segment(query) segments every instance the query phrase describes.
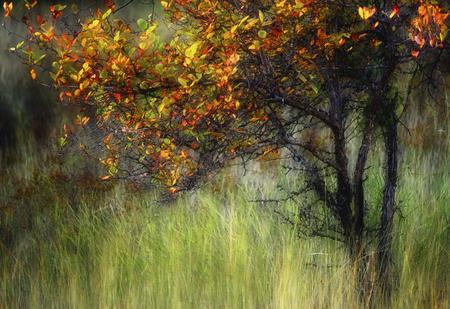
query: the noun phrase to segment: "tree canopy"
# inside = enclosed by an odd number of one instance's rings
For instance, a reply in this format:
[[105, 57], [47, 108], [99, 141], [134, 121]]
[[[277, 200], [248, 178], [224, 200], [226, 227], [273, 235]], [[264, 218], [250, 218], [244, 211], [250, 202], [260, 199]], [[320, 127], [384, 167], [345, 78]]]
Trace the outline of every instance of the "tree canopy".
[[[183, 179], [218, 165], [248, 148], [255, 152], [255, 145], [265, 145], [264, 152], [280, 145], [270, 134], [280, 135], [276, 127], [297, 124], [297, 117], [312, 117], [310, 125], [317, 121], [331, 129], [339, 125], [326, 104], [333, 95], [330, 82], [335, 74], [344, 82], [337, 87], [352, 103], [346, 104], [342, 112], [351, 113], [368, 105], [367, 93], [376, 89], [367, 89], [367, 85], [383, 74], [383, 58], [390, 57], [389, 61], [400, 63], [416, 58], [426, 49], [442, 46], [448, 30], [445, 21], [448, 17], [434, 1], [378, 1], [365, 7], [366, 1], [354, 1], [350, 4], [338, 1], [184, 1], [160, 1], [170, 20], [169, 39], [161, 40], [158, 34], [158, 21], [138, 19], [134, 25], [114, 16], [115, 4], [107, 0], [105, 10], [97, 10], [92, 17], [73, 19], [80, 14], [77, 6], [51, 5], [48, 16], [31, 13], [38, 1], [23, 1], [29, 11], [21, 20], [28, 28], [28, 36], [12, 48], [29, 62], [31, 79], [36, 79], [38, 68], [47, 58], [52, 64], [50, 75], [62, 101], [74, 102], [94, 108], [99, 126], [107, 132], [104, 143], [109, 155], [102, 159], [110, 174], [105, 179], [116, 174], [123, 150], [138, 163], [130, 175], [135, 178], [142, 177], [155, 179], [174, 192], [186, 185]], [[324, 142], [317, 137], [301, 147], [316, 155], [326, 152]], [[4, 2], [5, 16], [9, 17], [13, 10], [13, 2]], [[85, 125], [89, 117], [81, 115], [76, 123]], [[334, 166], [330, 157], [320, 155], [320, 160]], [[296, 111], [280, 117], [287, 106]]]

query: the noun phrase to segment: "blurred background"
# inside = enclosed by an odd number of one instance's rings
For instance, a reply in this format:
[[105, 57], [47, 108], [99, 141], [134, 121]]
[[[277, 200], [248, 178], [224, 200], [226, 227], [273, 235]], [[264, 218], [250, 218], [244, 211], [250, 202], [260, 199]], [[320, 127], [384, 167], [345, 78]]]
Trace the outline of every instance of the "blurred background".
[[[69, 121], [77, 112], [73, 109], [60, 103], [56, 92], [50, 87], [42, 83], [46, 79], [41, 77], [35, 81], [31, 80], [28, 67], [8, 49], [15, 46], [19, 40], [17, 36], [25, 33], [25, 26], [5, 20], [2, 13], [0, 20], [0, 132], [0, 155], [3, 163], [11, 163], [19, 159], [18, 152], [19, 147], [32, 147], [36, 151], [45, 150], [49, 143], [54, 142], [61, 133], [63, 123]], [[160, 18], [161, 10], [157, 3], [154, 10], [154, 0], [137, 0], [127, 5], [129, 1], [121, 1], [115, 1], [117, 9], [123, 7], [119, 12], [120, 16], [132, 21], [142, 17], [146, 17], [150, 14], [155, 14], [154, 18]], [[97, 7], [104, 8], [104, 1], [100, 0], [94, 1], [40, 1], [37, 10], [46, 11], [49, 5], [57, 3], [64, 3], [70, 6], [74, 4], [86, 15], [94, 11]], [[19, 16], [23, 8], [16, 4], [15, 11]]]

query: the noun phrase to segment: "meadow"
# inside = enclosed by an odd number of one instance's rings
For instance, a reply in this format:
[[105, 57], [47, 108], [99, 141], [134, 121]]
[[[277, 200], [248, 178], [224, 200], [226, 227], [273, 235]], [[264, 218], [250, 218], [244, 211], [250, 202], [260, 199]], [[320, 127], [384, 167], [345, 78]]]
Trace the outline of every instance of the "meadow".
[[[6, 168], [1, 176], [0, 200], [1, 214], [0, 307], [5, 308], [354, 308], [362, 305], [358, 295], [354, 272], [340, 243], [324, 239], [299, 237], [295, 227], [286, 223], [271, 204], [251, 202], [256, 198], [276, 195], [278, 181], [290, 181], [280, 168], [263, 169], [243, 175], [240, 168], [229, 168], [213, 178], [202, 189], [184, 194], [176, 201], [160, 203], [155, 193], [137, 192], [125, 184], [102, 182], [89, 173], [91, 169], [72, 153], [61, 158], [51, 151], [38, 154], [29, 147], [23, 147], [17, 163]], [[449, 247], [449, 165], [443, 153], [410, 150], [403, 155], [399, 197], [401, 208], [395, 233], [395, 287], [391, 298], [393, 308], [448, 308], [450, 304]], [[376, 195], [382, 184], [382, 167], [373, 166], [370, 171], [369, 195]], [[295, 211], [295, 203], [286, 202], [282, 207]], [[374, 304], [381, 306], [374, 295]]]

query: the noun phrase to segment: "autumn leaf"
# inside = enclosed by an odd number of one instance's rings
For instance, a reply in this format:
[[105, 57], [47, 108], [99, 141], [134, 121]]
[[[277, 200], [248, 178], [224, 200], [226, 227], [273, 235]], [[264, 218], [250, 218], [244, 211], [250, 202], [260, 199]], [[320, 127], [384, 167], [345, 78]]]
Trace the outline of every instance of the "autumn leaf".
[[30, 71], [30, 75], [33, 81], [34, 80], [37, 78], [37, 74], [35, 70], [36, 69], [31, 69]]
[[396, 16], [398, 15], [400, 10], [398, 5], [396, 4], [395, 4], [393, 9], [390, 15], [389, 16], [390, 20], [391, 19]]
[[259, 19], [262, 24], [264, 21], [265, 16], [264, 16], [263, 12], [259, 10], [258, 12], [259, 16]]
[[363, 20], [367, 20], [369, 19], [376, 13], [377, 9], [373, 7], [374, 8], [366, 7], [359, 7], [358, 10], [359, 15]]
[[115, 9], [115, 5], [114, 1], [110, 0], [104, 0], [105, 5], [110, 9], [113, 10]]
[[90, 117], [78, 115], [77, 116], [75, 120], [75, 124], [81, 126], [86, 126], [90, 119]]
[[41, 26], [43, 23], [43, 19], [41, 15], [37, 15], [36, 17], [36, 21], [39, 26]]
[[64, 124], [63, 129], [64, 129], [64, 133], [67, 135], [71, 133], [71, 130], [69, 126], [70, 125]]
[[37, 5], [38, 1], [36, 0], [32, 0], [31, 2], [29, 1], [25, 1], [25, 7], [29, 10], [30, 10]]
[[54, 19], [55, 19], [59, 18], [62, 14], [62, 9], [63, 11], [66, 7], [66, 5], [57, 4], [55, 5], [51, 5], [49, 8], [51, 14]]
[[110, 8], [102, 15], [102, 19], [104, 20], [108, 18], [112, 13], [112, 9]]
[[13, 8], [13, 4], [12, 2], [8, 3], [5, 1], [3, 4], [3, 8], [5, 13], [4, 14], [5, 17], [9, 17], [11, 14]]
[[186, 57], [190, 59], [194, 58], [198, 48], [201, 43], [202, 42], [198, 41], [196, 42], [186, 49], [185, 54]]
[[163, 159], [168, 159], [170, 156], [170, 151], [168, 150], [162, 150], [160, 153], [160, 158]]
[[113, 93], [113, 96], [116, 102], [120, 102], [121, 100], [121, 94], [119, 93]]
[[427, 7], [425, 5], [421, 5], [418, 7], [418, 11], [419, 15], [423, 16], [427, 14]]
[[169, 3], [166, 1], [161, 1], [161, 6], [165, 9], [167, 10], [169, 7]]

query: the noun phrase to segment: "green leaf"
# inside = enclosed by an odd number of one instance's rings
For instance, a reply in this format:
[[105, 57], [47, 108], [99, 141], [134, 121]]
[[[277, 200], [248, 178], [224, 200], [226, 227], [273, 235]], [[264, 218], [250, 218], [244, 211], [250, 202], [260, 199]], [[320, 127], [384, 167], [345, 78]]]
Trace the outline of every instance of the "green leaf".
[[37, 64], [46, 57], [46, 54], [42, 54], [44, 55], [41, 55], [38, 59], [34, 61], [34, 64]]
[[313, 82], [312, 81], [311, 86], [312, 90], [316, 93], [314, 94], [318, 94], [319, 92], [319, 86]]
[[62, 147], [66, 145], [67, 141], [67, 137], [63, 136], [65, 137], [60, 137], [58, 143], [60, 147]]
[[159, 63], [154, 67], [156, 72], [159, 73], [161, 73], [163, 71], [164, 67], [165, 66], [161, 63]]
[[61, 11], [65, 9], [67, 6], [67, 5], [56, 4], [55, 6], [54, 4], [54, 9], [57, 11]]
[[148, 22], [145, 20], [141, 18], [137, 20], [137, 24], [139, 28], [141, 31], [145, 31], [148, 27]]
[[307, 78], [302, 74], [300, 73], [298, 76], [300, 80], [304, 83], [306, 83], [307, 82]]
[[100, 73], [100, 78], [105, 79], [108, 77], [108, 72], [106, 70], [102, 70]]
[[265, 39], [267, 36], [267, 32], [263, 30], [259, 30], [261, 31], [258, 31], [258, 36], [263, 39]]

